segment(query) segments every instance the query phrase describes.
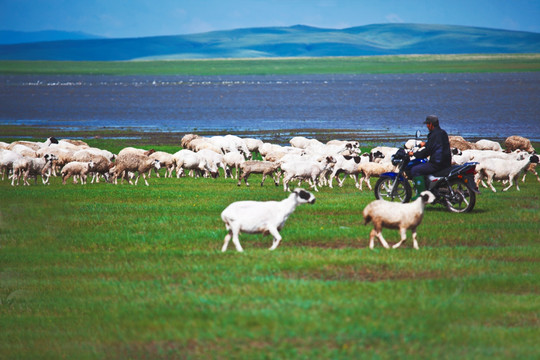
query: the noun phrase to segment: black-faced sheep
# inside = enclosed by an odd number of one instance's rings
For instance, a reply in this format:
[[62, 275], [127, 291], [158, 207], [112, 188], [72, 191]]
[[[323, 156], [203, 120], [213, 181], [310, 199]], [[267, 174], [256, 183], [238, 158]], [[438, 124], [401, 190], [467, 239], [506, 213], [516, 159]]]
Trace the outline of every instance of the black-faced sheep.
[[369, 247], [373, 250], [375, 237], [377, 237], [381, 243], [386, 248], [390, 247], [383, 237], [382, 232], [382, 228], [399, 229], [401, 237], [401, 240], [392, 247], [397, 249], [406, 239], [406, 232], [408, 229], [412, 230], [413, 244], [415, 249], [419, 249], [416, 230], [421, 223], [423, 218], [425, 204], [431, 203], [435, 200], [435, 196], [429, 191], [423, 191], [419, 198], [410, 203], [402, 203], [390, 202], [383, 200], [377, 200], [373, 201], [366, 206], [363, 211], [363, 216], [366, 224], [372, 222], [374, 227], [370, 233]]
[[269, 250], [275, 250], [279, 245], [282, 238], [279, 232], [283, 227], [286, 221], [298, 205], [306, 203], [312, 204], [316, 201], [314, 195], [303, 189], [297, 188], [285, 199], [281, 201], [240, 201], [232, 203], [221, 213], [221, 217], [224, 222], [228, 232], [224, 239], [224, 243], [221, 252], [225, 252], [230, 241], [232, 239], [237, 251], [242, 252], [243, 249], [239, 241], [239, 234], [242, 232], [251, 234], [256, 233], [271, 234], [273, 237], [273, 243]]

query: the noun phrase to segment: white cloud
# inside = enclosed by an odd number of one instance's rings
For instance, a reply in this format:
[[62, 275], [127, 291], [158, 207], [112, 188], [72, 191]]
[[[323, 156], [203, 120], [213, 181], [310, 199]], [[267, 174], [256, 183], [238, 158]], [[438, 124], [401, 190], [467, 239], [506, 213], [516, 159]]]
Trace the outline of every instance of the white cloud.
[[405, 21], [397, 14], [393, 13], [385, 16], [386, 20], [391, 23], [402, 23]]

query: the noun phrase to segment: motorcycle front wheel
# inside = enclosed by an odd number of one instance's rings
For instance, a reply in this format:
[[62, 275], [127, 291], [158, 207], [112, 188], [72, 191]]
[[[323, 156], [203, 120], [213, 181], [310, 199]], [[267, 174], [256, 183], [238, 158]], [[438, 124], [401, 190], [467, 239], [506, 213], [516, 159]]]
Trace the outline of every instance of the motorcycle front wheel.
[[449, 211], [457, 213], [464, 213], [472, 211], [475, 205], [476, 199], [476, 193], [469, 189], [465, 183], [461, 179], [457, 179], [449, 182], [449, 187], [452, 191], [446, 196], [445, 195], [446, 206]]
[[395, 179], [388, 177], [382, 177], [377, 180], [375, 185], [374, 192], [375, 198], [393, 202], [397, 202], [406, 203], [410, 201], [412, 194], [412, 190], [410, 185], [407, 180], [402, 181], [398, 180], [395, 187], [394, 192], [392, 192], [392, 187], [394, 183]]

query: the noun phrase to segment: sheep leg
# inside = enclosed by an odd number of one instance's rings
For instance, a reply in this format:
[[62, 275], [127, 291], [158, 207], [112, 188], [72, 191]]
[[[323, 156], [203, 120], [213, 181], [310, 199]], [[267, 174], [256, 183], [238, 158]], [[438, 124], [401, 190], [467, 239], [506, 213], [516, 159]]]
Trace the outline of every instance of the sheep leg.
[[363, 180], [365, 180], [366, 184], [371, 192], [372, 188], [372, 187], [370, 183], [370, 177], [367, 177]]
[[272, 246], [268, 249], [271, 250], [275, 250], [279, 245], [282, 238], [277, 229], [275, 228], [270, 228], [268, 229], [270, 233], [273, 237], [274, 237]]
[[388, 244], [384, 238], [382, 234], [382, 232], [380, 228], [377, 230], [375, 227], [370, 233], [370, 241], [369, 245], [370, 249], [374, 249], [374, 240], [376, 236], [384, 247], [388, 249], [389, 248], [390, 248]]
[[149, 184], [146, 178], [146, 176], [144, 172], [142, 175], [145, 182], [145, 185], [148, 186], [149, 186]]
[[400, 247], [402, 243], [406, 241], [406, 228], [400, 228], [400, 230], [401, 240], [392, 247], [393, 249]]
[[493, 175], [489, 174], [487, 179], [487, 183], [494, 193], [495, 191], [496, 193], [496, 190], [493, 185]]
[[267, 173], [263, 173], [262, 177], [261, 186], [261, 188], [264, 184], [265, 180], [267, 176]]
[[412, 232], [413, 244], [414, 249], [419, 250], [419, 246], [418, 245], [416, 229], [415, 228]]
[[224, 243], [221, 251], [224, 252], [226, 251], [229, 243], [232, 237], [232, 233], [231, 230], [228, 230], [228, 232], [224, 239]]
[[[509, 185], [501, 191], [506, 191], [513, 186], [513, 177], [509, 177], [508, 182], [509, 180]], [[519, 181], [516, 182], [516, 187], [518, 191], [520, 190], [519, 187]]]
[[235, 247], [238, 252], [243, 252], [243, 249], [239, 241], [239, 235], [240, 229], [237, 227], [233, 227], [231, 228], [232, 236], [232, 240]]

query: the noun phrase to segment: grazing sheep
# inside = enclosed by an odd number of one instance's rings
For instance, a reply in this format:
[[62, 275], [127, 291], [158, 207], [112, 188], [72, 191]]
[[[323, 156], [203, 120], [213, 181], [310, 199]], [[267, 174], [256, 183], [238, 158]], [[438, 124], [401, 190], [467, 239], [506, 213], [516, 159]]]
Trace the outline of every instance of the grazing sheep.
[[248, 233], [256, 233], [271, 234], [273, 237], [273, 243], [269, 250], [275, 250], [279, 245], [282, 238], [279, 232], [283, 227], [286, 221], [298, 205], [306, 203], [312, 204], [316, 201], [314, 195], [303, 189], [297, 188], [285, 199], [281, 201], [240, 201], [232, 203], [221, 213], [221, 217], [224, 222], [228, 232], [224, 239], [224, 243], [221, 252], [225, 252], [230, 241], [232, 239], [237, 251], [244, 252], [239, 240], [239, 235], [241, 232]]
[[[144, 155], [129, 154], [121, 156], [119, 155], [117, 158], [115, 167], [111, 169], [114, 174], [114, 181], [116, 185], [118, 176], [122, 175], [121, 183], [122, 185], [124, 179], [128, 172], [136, 172], [138, 173], [135, 181], [135, 185], [137, 185], [139, 177], [142, 174], [146, 186], [149, 186], [148, 182], [146, 178], [146, 173], [150, 171], [154, 167], [158, 169], [160, 168], [160, 164], [159, 160], [153, 159], [148, 156]], [[130, 178], [128, 183], [133, 184]]]
[[530, 153], [536, 152], [535, 151], [535, 150], [531, 143], [529, 139], [519, 136], [509, 136], [505, 141], [505, 145], [506, 151], [513, 151], [518, 149], [526, 151]]
[[[166, 152], [161, 151], [157, 151], [149, 155], [150, 157], [159, 161], [160, 163], [160, 167], [166, 169], [165, 172], [165, 178], [170, 177], [168, 178], [172, 178], [172, 174], [174, 170], [175, 164], [175, 159], [173, 155]], [[160, 177], [158, 173], [156, 169], [156, 173], [157, 177]]]
[[476, 149], [476, 144], [465, 140], [463, 137], [459, 136], [449, 136], [449, 141], [451, 149], [452, 148], [456, 148], [463, 151], [463, 150]]
[[4, 180], [6, 171], [7, 170], [9, 176], [9, 171], [13, 169], [13, 165], [16, 160], [23, 158], [23, 156], [18, 153], [15, 152], [7, 149], [0, 149], [0, 171], [2, 174], [2, 180]]
[[423, 218], [425, 204], [431, 203], [435, 200], [435, 196], [429, 191], [423, 191], [418, 199], [410, 203], [400, 203], [390, 202], [383, 200], [377, 200], [373, 201], [366, 206], [363, 211], [363, 216], [365, 221], [365, 225], [372, 221], [374, 227], [370, 233], [369, 248], [374, 249], [374, 240], [376, 236], [385, 248], [389, 248], [388, 244], [383, 237], [382, 232], [382, 228], [399, 229], [401, 237], [401, 240], [392, 247], [397, 249], [407, 239], [406, 230], [412, 229], [413, 246], [417, 250], [419, 249], [416, 230]]
[[88, 173], [93, 170], [94, 164], [92, 161], [88, 162], [73, 161], [65, 165], [61, 170], [62, 182], [65, 185], [68, 178], [73, 176], [73, 183], [76, 184], [77, 182], [76, 178], [79, 177], [81, 180], [81, 184], [85, 185]]
[[241, 187], [241, 182], [243, 179], [247, 187], [249, 186], [248, 179], [251, 173], [257, 173], [262, 174], [261, 186], [263, 186], [265, 180], [268, 175], [272, 175], [275, 185], [278, 186], [281, 174], [278, 169], [279, 169], [280, 165], [279, 163], [266, 161], [249, 160], [244, 162], [240, 165], [241, 175], [238, 181], [237, 185]]
[[519, 192], [519, 180], [516, 179], [520, 173], [528, 168], [531, 163], [539, 163], [539, 158], [535, 153], [522, 160], [510, 160], [494, 158], [482, 162], [476, 166], [477, 174], [477, 180], [476, 178], [477, 185], [483, 178], [487, 178], [487, 183], [494, 193], [496, 190], [493, 186], [493, 179], [498, 180], [508, 180], [509, 184], [503, 191], [506, 191], [513, 186], [515, 180], [516, 184], [516, 188]]

